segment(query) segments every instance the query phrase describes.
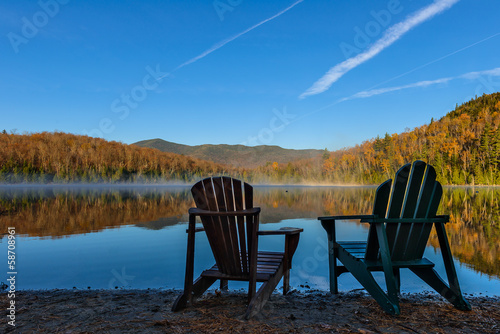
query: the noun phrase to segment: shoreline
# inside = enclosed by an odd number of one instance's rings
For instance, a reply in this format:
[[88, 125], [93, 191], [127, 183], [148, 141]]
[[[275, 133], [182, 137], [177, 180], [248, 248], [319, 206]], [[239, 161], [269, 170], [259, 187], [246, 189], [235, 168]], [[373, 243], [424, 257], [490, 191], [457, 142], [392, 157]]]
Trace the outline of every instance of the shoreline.
[[[68, 182], [69, 183], [38, 183], [34, 182], [26, 183], [0, 183], [0, 188], [48, 188], [52, 187], [57, 188], [75, 188], [98, 187], [108, 188], [133, 187], [160, 187], [173, 188], [177, 187], [182, 188], [190, 188], [195, 182], [193, 181], [192, 183], [188, 182], [183, 183], [179, 182], [144, 183], [126, 182], [106, 183], [108, 182], [98, 183]], [[357, 187], [376, 187], [380, 184], [370, 184], [322, 183], [252, 183], [253, 187], [305, 187]], [[445, 188], [453, 188], [457, 187], [462, 188], [477, 188], [500, 187], [498, 184], [488, 185], [469, 184], [461, 185], [456, 185], [450, 184], [448, 185], [441, 185]]]
[[[472, 306], [472, 311], [459, 311], [437, 294], [427, 292], [404, 294], [400, 297], [401, 313], [398, 317], [385, 314], [372, 297], [359, 290], [332, 295], [327, 292], [313, 290], [304, 292], [293, 290], [286, 296], [275, 292], [259, 314], [248, 321], [243, 319], [246, 308], [246, 290], [208, 292], [197, 300], [194, 306], [176, 313], [171, 312], [172, 303], [182, 291], [170, 289], [124, 290], [57, 290], [22, 290], [16, 292], [16, 327], [8, 326], [4, 317], [2, 324], [7, 332], [34, 332], [41, 333], [66, 332], [81, 333], [85, 332], [148, 333], [181, 333], [185, 332], [202, 333], [228, 332], [237, 333], [288, 333], [292, 332], [309, 333], [325, 332], [332, 333], [474, 333], [497, 333], [500, 329], [500, 297], [465, 296]], [[0, 298], [1, 307], [7, 307], [9, 300], [6, 293], [1, 293]]]

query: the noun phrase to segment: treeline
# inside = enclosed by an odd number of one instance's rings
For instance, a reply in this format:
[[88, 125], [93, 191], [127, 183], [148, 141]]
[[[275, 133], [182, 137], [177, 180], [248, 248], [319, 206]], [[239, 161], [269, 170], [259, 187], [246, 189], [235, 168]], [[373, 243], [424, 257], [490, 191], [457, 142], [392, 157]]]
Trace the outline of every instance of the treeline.
[[486, 185], [500, 184], [500, 92], [489, 95], [484, 95], [459, 106], [438, 121], [431, 120], [430, 124], [418, 127], [411, 131], [406, 131], [400, 134], [386, 134], [383, 138], [379, 137], [364, 142], [352, 148], [331, 152], [323, 164], [323, 172], [324, 180], [332, 182], [355, 183], [379, 183], [388, 178], [393, 176], [397, 169], [405, 163], [418, 159], [423, 160], [434, 166], [438, 174], [438, 180], [444, 184], [463, 185], [467, 184]]
[[232, 167], [172, 153], [115, 142], [108, 142], [102, 139], [56, 132], [18, 135], [4, 132], [0, 135], [0, 182], [18, 183], [23, 182], [61, 183], [68, 182], [139, 182], [192, 181], [212, 175], [230, 175], [254, 183], [324, 183], [347, 184], [377, 184], [391, 177], [405, 163], [420, 159], [434, 166], [438, 174], [438, 180], [444, 184], [467, 185], [487, 185], [500, 184], [500, 93], [482, 96], [458, 106], [441, 119], [405, 132], [371, 139], [353, 147], [331, 152], [327, 151], [315, 158], [280, 164], [272, 161], [263, 166], [255, 168]]
[[101, 139], [58, 132], [51, 133], [47, 132], [20, 135], [16, 134], [9, 134], [4, 131], [0, 135], [0, 182], [12, 183], [29, 182], [51, 183], [80, 182], [157, 182], [174, 180], [189, 181], [208, 175], [215, 175], [231, 173], [230, 169], [219, 164], [171, 153], [161, 152], [155, 149], [144, 148]]

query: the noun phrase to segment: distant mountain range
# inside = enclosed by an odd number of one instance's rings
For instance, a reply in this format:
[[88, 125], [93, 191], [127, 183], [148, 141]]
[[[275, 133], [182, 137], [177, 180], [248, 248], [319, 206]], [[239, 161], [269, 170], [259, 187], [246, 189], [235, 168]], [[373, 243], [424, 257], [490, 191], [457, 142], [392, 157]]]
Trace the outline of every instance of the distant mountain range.
[[133, 144], [141, 147], [154, 148], [164, 152], [169, 152], [228, 165], [238, 167], [253, 168], [264, 165], [269, 162], [277, 162], [281, 164], [301, 160], [318, 157], [325, 152], [323, 150], [309, 149], [298, 150], [292, 149], [285, 149], [278, 146], [274, 146], [262, 145], [253, 147], [241, 145], [228, 145], [224, 144], [214, 145], [209, 144], [193, 146], [185, 145], [167, 141], [160, 139], [152, 139], [137, 142]]

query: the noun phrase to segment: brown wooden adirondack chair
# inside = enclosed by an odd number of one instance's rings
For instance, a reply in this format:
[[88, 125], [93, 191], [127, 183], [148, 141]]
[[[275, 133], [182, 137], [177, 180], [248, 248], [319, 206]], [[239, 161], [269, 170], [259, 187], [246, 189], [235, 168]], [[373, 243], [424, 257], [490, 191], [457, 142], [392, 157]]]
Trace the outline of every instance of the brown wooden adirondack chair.
[[[289, 270], [291, 269], [292, 257], [298, 245], [299, 236], [303, 229], [297, 228], [284, 228], [273, 231], [259, 231], [259, 216], [260, 208], [253, 206], [253, 188], [249, 184], [227, 177], [211, 177], [198, 182], [192, 187], [191, 191], [197, 208], [190, 208], [189, 213], [189, 220], [185, 283], [183, 294], [179, 296], [173, 305], [172, 310], [177, 311], [192, 303], [193, 299], [203, 294], [218, 278], [221, 282], [221, 289], [227, 288], [227, 280], [249, 281], [248, 298], [249, 305], [245, 316], [246, 320], [259, 312], [283, 276], [283, 293], [287, 294], [289, 287]], [[208, 270], [203, 271], [198, 279], [193, 282], [194, 251], [195, 234], [200, 231], [205, 231], [215, 259], [216, 264]], [[258, 237], [262, 235], [278, 235], [285, 235], [284, 252], [270, 252], [258, 251]], [[201, 218], [203, 228], [195, 228], [197, 215]], [[262, 285], [256, 293], [256, 282], [263, 282]]]
[[[328, 235], [330, 275], [330, 291], [338, 294], [337, 277], [343, 273], [350, 272], [376, 300], [385, 311], [392, 314], [399, 314], [400, 268], [408, 268], [460, 310], [471, 310], [470, 305], [462, 296], [444, 226], [449, 220], [449, 216], [436, 216], [442, 193], [442, 187], [436, 179], [436, 173], [433, 167], [421, 161], [416, 161], [412, 164], [406, 164], [396, 174], [394, 182], [388, 180], [380, 185], [376, 192], [373, 214], [367, 215], [318, 217]], [[335, 234], [335, 221], [357, 219], [370, 225], [367, 242], [337, 242]], [[433, 224], [437, 234], [449, 284], [444, 282], [434, 269], [434, 263], [423, 257], [424, 252]], [[371, 271], [384, 271], [387, 293], [377, 284], [372, 275]], [[343, 264], [337, 264], [337, 259]]]

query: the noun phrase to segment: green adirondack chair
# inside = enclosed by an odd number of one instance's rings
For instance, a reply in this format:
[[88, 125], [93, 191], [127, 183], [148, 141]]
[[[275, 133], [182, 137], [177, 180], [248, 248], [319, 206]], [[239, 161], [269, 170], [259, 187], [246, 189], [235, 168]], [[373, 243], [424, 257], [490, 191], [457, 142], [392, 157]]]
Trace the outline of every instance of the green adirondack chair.
[[[172, 311], [178, 311], [193, 303], [194, 298], [202, 295], [216, 280], [220, 280], [220, 289], [227, 289], [228, 280], [249, 281], [248, 298], [248, 306], [245, 318], [250, 318], [259, 312], [279, 282], [283, 277], [283, 295], [289, 291], [289, 272], [291, 268], [292, 258], [299, 242], [299, 236], [303, 229], [299, 228], [282, 228], [278, 230], [259, 231], [259, 218], [260, 208], [253, 206], [253, 188], [249, 184], [227, 177], [211, 177], [200, 181], [193, 186], [191, 190], [197, 208], [190, 208], [189, 217], [188, 237], [184, 291], [173, 304]], [[216, 264], [209, 269], [203, 271], [198, 279], [193, 282], [195, 233], [204, 231], [207, 237], [215, 259]], [[284, 252], [258, 251], [258, 237], [266, 235], [285, 235]], [[203, 227], [196, 227], [196, 217], [200, 217]], [[260, 288], [256, 292], [256, 282], [262, 282]]]
[[[436, 173], [433, 167], [421, 161], [416, 161], [412, 164], [405, 164], [396, 174], [394, 182], [390, 179], [380, 185], [376, 191], [373, 215], [331, 216], [318, 218], [328, 235], [330, 276], [330, 291], [338, 294], [337, 277], [343, 273], [350, 272], [374, 298], [387, 313], [399, 315], [400, 267], [409, 269], [460, 310], [468, 310], [472, 308], [462, 295], [456, 273], [444, 225], [450, 218], [445, 215], [436, 216], [442, 194], [442, 187], [436, 179]], [[355, 220], [370, 224], [367, 242], [341, 242], [336, 240], [335, 220]], [[434, 263], [423, 257], [424, 252], [433, 224], [437, 234], [449, 283], [444, 282], [434, 269]], [[372, 275], [371, 271], [384, 271], [387, 293], [379, 286]], [[337, 265], [337, 258], [342, 263]]]

